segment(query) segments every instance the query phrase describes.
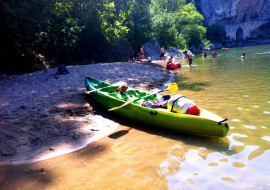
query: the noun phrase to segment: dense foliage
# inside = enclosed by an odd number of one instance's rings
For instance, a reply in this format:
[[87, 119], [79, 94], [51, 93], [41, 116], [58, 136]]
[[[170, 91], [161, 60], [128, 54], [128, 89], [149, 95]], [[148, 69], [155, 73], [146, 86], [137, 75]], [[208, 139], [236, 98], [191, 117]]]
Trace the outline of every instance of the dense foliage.
[[226, 39], [226, 34], [227, 34], [224, 26], [217, 24], [211, 25], [209, 26], [206, 22], [207, 30], [206, 36], [211, 42], [216, 43], [220, 43]]
[[193, 3], [186, 4], [186, 0], [174, 0], [170, 1], [164, 0], [157, 0], [151, 2], [150, 9], [151, 19], [152, 35], [158, 40], [160, 44], [163, 44], [168, 47], [172, 47], [182, 48], [187, 45], [196, 47], [200, 44], [204, 37], [206, 32], [206, 28], [202, 26], [204, 18], [199, 12], [197, 12], [196, 8]]
[[118, 42], [120, 37], [128, 41], [135, 51], [139, 50], [140, 46], [151, 38], [156, 38], [160, 44], [166, 47], [173, 47], [196, 46], [203, 41], [206, 33], [206, 29], [202, 24], [204, 18], [196, 9], [193, 3], [187, 3], [186, 0], [71, 0], [0, 0], [0, 20], [1, 58], [7, 62], [1, 61], [0, 68], [32, 68], [41, 64], [40, 58], [45, 56], [48, 59], [62, 62], [73, 61], [84, 61], [89, 62], [93, 60], [98, 62], [111, 60], [119, 58], [115, 54], [113, 50], [114, 45]]

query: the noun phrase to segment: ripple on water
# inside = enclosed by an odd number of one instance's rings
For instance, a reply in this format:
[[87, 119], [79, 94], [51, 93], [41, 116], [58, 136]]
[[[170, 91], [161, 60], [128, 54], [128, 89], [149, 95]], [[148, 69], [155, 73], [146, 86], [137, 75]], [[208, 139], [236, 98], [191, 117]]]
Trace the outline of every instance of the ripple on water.
[[219, 166], [219, 164], [215, 162], [211, 163], [210, 162], [209, 166]]
[[203, 150], [207, 150], [207, 148], [205, 147], [200, 147], [199, 149]]
[[241, 168], [245, 167], [245, 164], [240, 162], [233, 162], [233, 166], [236, 167]]
[[260, 139], [262, 139], [268, 141], [270, 141], [270, 137], [269, 136], [265, 136]]
[[229, 177], [222, 177], [221, 179], [224, 181], [230, 181], [234, 182], [234, 179], [233, 179]]
[[261, 126], [263, 128], [267, 128], [265, 126]]
[[241, 122], [241, 120], [236, 119], [232, 119], [233, 122]]
[[252, 129], [256, 129], [256, 127], [254, 126], [248, 125], [244, 125], [245, 128]]
[[237, 137], [241, 137], [245, 138], [248, 137], [246, 134], [233, 133], [230, 135]]
[[258, 106], [253, 106], [256, 107], [260, 107]]
[[228, 159], [226, 158], [222, 159], [221, 158], [220, 162], [228, 162]]
[[270, 112], [266, 111], [265, 111], [262, 113], [269, 114]]
[[248, 97], [248, 95], [243, 95], [243, 97]]

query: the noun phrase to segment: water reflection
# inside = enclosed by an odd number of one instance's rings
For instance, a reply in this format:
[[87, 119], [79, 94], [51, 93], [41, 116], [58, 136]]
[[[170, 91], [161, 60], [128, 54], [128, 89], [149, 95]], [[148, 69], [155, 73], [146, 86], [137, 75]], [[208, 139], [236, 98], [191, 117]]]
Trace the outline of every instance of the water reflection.
[[[263, 57], [258, 53], [249, 56], [243, 63], [237, 58], [243, 50], [247, 54], [251, 54], [255, 49], [250, 47], [245, 48], [232, 49], [222, 53], [220, 57], [214, 60], [201, 58], [200, 57], [194, 60], [198, 68], [182, 70], [180, 75], [176, 75], [175, 80], [179, 85], [182, 94], [195, 101], [200, 106], [221, 116], [230, 118], [230, 122], [231, 130], [226, 138], [219, 140], [215, 139], [207, 140], [199, 138], [195, 140], [181, 138], [182, 146], [174, 146], [168, 152], [168, 158], [161, 162], [159, 170], [165, 173], [169, 184], [169, 189], [177, 189], [180, 185], [188, 188], [213, 189], [223, 187], [235, 189], [252, 188], [258, 187], [263, 188], [270, 188], [270, 172], [268, 154], [269, 156], [269, 149], [270, 133], [269, 129], [270, 117], [266, 114], [270, 113], [269, 101], [270, 87], [270, 58], [269, 54]], [[251, 173], [256, 176], [251, 182], [244, 177], [249, 177], [247, 173]], [[269, 48], [269, 46], [256, 46], [256, 51], [261, 51], [265, 48]], [[194, 84], [200, 84], [206, 84], [201, 88], [194, 88]], [[266, 175], [262, 177], [261, 171]], [[214, 182], [215, 188], [210, 184]], [[234, 182], [241, 183], [239, 186]]]

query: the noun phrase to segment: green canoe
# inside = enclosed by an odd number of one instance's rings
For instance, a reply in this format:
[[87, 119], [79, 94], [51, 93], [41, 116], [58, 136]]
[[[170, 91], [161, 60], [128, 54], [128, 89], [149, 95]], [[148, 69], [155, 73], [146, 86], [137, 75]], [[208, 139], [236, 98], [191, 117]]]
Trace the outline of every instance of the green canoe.
[[[229, 130], [229, 126], [225, 118], [225, 120], [218, 116], [210, 112], [200, 108], [201, 112], [199, 116], [175, 113], [169, 111], [169, 110], [161, 108], [154, 109], [141, 106], [142, 102], [146, 100], [157, 100], [163, 96], [157, 94], [141, 99], [119, 109], [114, 110], [113, 112], [124, 117], [150, 125], [155, 127], [159, 127], [167, 130], [197, 135], [212, 136], [218, 137], [222, 137], [226, 136]], [[129, 87], [127, 91], [120, 93], [110, 93], [119, 87], [115, 86], [111, 86], [112, 84], [95, 79], [86, 76], [85, 81], [86, 90], [90, 91], [98, 89], [103, 88], [103, 89], [92, 92], [88, 95], [93, 99], [106, 108], [109, 109], [120, 106], [127, 102], [150, 94], [149, 92], [133, 89]]]

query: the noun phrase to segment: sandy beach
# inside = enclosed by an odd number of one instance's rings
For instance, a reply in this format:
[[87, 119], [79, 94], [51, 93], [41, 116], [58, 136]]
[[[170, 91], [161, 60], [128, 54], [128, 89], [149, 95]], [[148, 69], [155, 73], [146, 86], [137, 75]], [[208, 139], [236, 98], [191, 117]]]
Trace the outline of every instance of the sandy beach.
[[170, 72], [164, 68], [165, 62], [149, 63], [113, 63], [95, 64], [79, 66], [66, 66], [70, 74], [62, 75], [58, 75], [58, 78], [54, 78], [56, 68], [19, 75], [1, 75], [0, 78], [0, 147], [0, 164], [15, 164], [28, 163], [49, 158], [68, 153], [81, 148], [92, 142], [113, 132], [118, 126], [118, 118], [94, 103], [89, 98], [85, 93], [84, 78], [88, 76], [104, 81], [113, 83], [121, 81], [127, 82], [130, 87], [152, 91], [163, 86], [166, 81], [170, 78]]

